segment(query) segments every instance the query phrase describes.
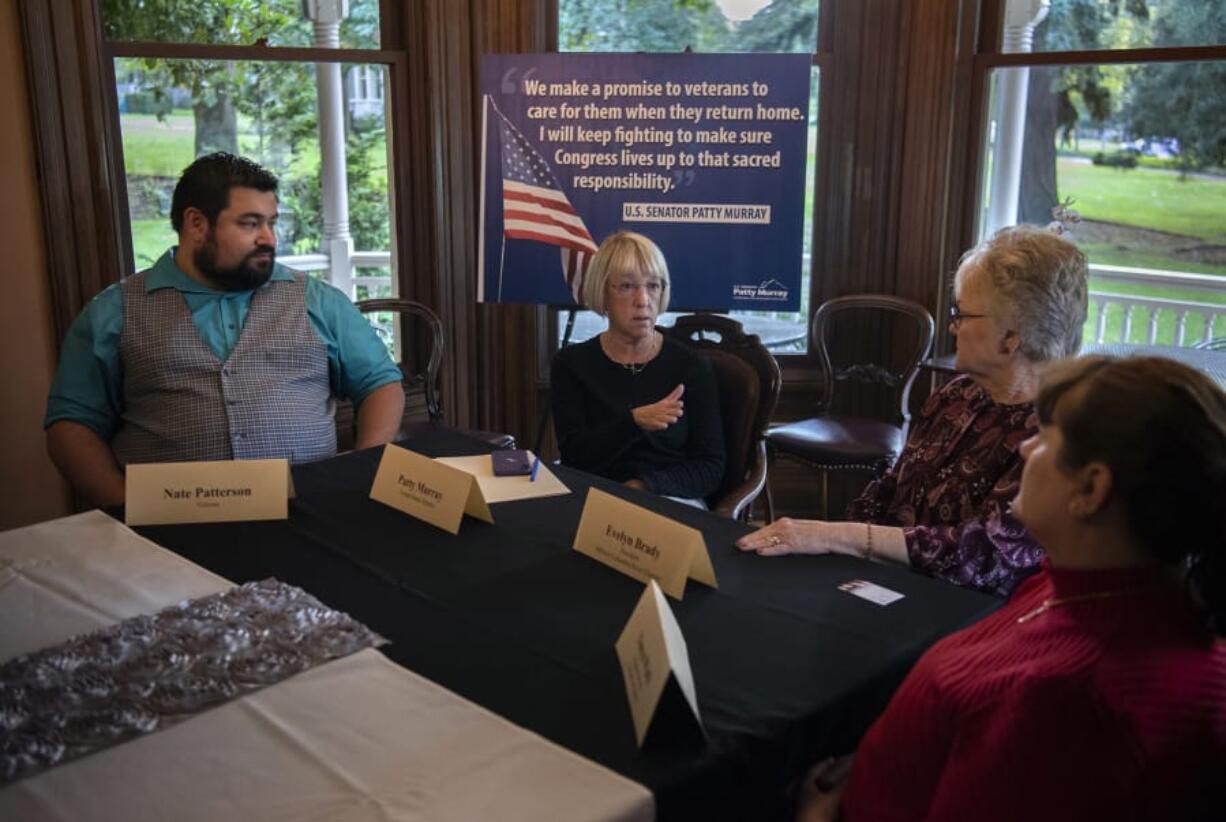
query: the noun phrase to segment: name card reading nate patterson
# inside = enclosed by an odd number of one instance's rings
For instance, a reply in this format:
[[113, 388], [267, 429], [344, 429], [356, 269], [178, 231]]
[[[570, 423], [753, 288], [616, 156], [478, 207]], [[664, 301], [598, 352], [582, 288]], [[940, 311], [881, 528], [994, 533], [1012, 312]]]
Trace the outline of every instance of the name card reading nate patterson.
[[126, 494], [125, 522], [132, 525], [283, 519], [288, 515], [288, 499], [292, 494], [288, 461], [283, 459], [129, 464], [125, 473]]
[[677, 599], [683, 598], [687, 578], [692, 578], [712, 587], [718, 587], [702, 532], [592, 487], [588, 494], [573, 546], [575, 550], [645, 583], [655, 578], [665, 593]]
[[[251, 497], [254, 493], [252, 487], [234, 488], [204, 487], [198, 486], [193, 490], [185, 488], [164, 488], [164, 497], [168, 499], [205, 499], [235, 497]], [[214, 506], [220, 505], [220, 500], [210, 504]], [[208, 507], [209, 503], [203, 503]]]

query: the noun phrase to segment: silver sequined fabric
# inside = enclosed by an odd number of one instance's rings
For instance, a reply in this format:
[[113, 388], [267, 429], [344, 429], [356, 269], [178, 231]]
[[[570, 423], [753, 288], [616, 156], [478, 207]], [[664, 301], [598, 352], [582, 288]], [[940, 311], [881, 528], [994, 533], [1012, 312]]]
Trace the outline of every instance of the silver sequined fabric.
[[11, 660], [0, 667], [0, 782], [9, 782], [141, 734], [164, 728], [205, 709], [282, 680], [314, 666], [382, 642], [380, 637], [347, 615], [328, 608], [301, 589], [269, 579], [172, 606], [157, 613], [130, 618], [108, 628]]

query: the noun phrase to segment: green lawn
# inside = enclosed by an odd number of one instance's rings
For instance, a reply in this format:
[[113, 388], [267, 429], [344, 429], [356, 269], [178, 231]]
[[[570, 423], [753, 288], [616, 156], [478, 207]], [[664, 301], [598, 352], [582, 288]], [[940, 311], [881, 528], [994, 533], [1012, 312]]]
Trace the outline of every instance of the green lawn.
[[175, 245], [178, 241], [168, 219], [164, 218], [140, 219], [132, 220], [132, 233], [135, 264], [138, 270], [151, 266], [170, 246]]
[[[1182, 177], [1176, 172], [1144, 168], [1126, 170], [1096, 166], [1062, 156], [1058, 162], [1059, 197], [1074, 197], [1074, 207], [1085, 219], [1146, 228], [1199, 239], [1207, 244], [1226, 244], [1226, 178]], [[1192, 261], [1176, 255], [1140, 234], [1134, 241], [1122, 236], [1115, 242], [1082, 242], [1081, 247], [1093, 263], [1226, 276], [1226, 265]], [[1226, 305], [1226, 289], [1216, 292], [1187, 288], [1126, 284], [1098, 283], [1096, 289], [1112, 293]], [[1176, 313], [1166, 309], [1158, 312], [1157, 343], [1176, 344]], [[1147, 310], [1135, 309], [1128, 342], [1141, 343], [1148, 342], [1149, 318]], [[1117, 305], [1108, 309], [1105, 340], [1121, 339], [1124, 321], [1124, 309]], [[1197, 342], [1204, 334], [1204, 319], [1190, 314], [1186, 324], [1185, 343]], [[1092, 340], [1097, 324], [1098, 307], [1092, 306], [1086, 327], [1086, 341]], [[1226, 336], [1226, 308], [1216, 321], [1213, 336]]]
[[121, 125], [125, 166], [126, 173], [130, 175], [155, 176], [177, 178], [194, 157], [194, 119], [190, 112], [177, 110], [166, 117], [164, 122], [158, 120], [155, 115], [135, 114], [121, 114]]
[[1075, 201], [1073, 208], [1089, 219], [1138, 226], [1199, 238], [1211, 243], [1226, 243], [1226, 179], [1208, 179], [1197, 177], [1182, 177], [1176, 172], [1145, 168], [1121, 169], [1098, 166], [1061, 157], [1058, 161], [1058, 188], [1060, 198], [1072, 197]]
[[[130, 177], [160, 177], [172, 182], [194, 158], [194, 118], [190, 111], [181, 109], [173, 112], [160, 122], [155, 115], [121, 114], [125, 172]], [[168, 226], [160, 231], [166, 220], [136, 219], [133, 223], [133, 241], [139, 265], [143, 251], [154, 248], [158, 254], [166, 246], [165, 237], [173, 237]], [[318, 141], [311, 140], [305, 142], [287, 170], [278, 172], [283, 180], [318, 176], [320, 163]], [[374, 171], [372, 182], [376, 189], [387, 186], [387, 154], [385, 146], [381, 144], [371, 148], [370, 158]], [[249, 118], [240, 115], [238, 122], [240, 151], [252, 156], [257, 154], [259, 141]], [[165, 190], [165, 198], [169, 200], [169, 191]], [[162, 187], [158, 181], [151, 181]]]
[[1161, 270], [1174, 270], [1188, 273], [1218, 275], [1226, 275], [1226, 266], [1172, 258], [1170, 255], [1141, 247], [1121, 247], [1117, 245], [1101, 243], [1079, 242], [1079, 246], [1092, 262], [1105, 265], [1128, 266]]

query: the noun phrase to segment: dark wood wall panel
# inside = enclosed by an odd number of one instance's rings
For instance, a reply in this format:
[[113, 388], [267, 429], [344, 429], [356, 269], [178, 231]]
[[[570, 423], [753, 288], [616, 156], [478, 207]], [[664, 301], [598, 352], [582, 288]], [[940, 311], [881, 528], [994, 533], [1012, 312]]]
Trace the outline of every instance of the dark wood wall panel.
[[[480, 347], [476, 371], [485, 389], [480, 395], [479, 416], [482, 426], [514, 434], [522, 445], [532, 446], [543, 396], [537, 387], [540, 382], [538, 344], [544, 340], [545, 310], [536, 306], [477, 305]], [[478, 0], [475, 32], [476, 50], [471, 81], [473, 108], [479, 114], [475, 124], [480, 128], [479, 60], [482, 53], [533, 53], [547, 50], [548, 3], [541, 0]], [[477, 206], [476, 197], [472, 197], [469, 205], [470, 223], [474, 227], [472, 245], [476, 245]], [[475, 134], [470, 142], [473, 168], [479, 163], [480, 134]], [[471, 280], [476, 280], [475, 261], [465, 274]]]
[[882, 291], [908, 297], [935, 308], [933, 285], [939, 281], [944, 246], [951, 140], [968, 97], [961, 89], [957, 47], [968, 0], [864, 0], [838, 4], [834, 17], [835, 39], [830, 99], [822, 102], [833, 110], [826, 140], [829, 146], [821, 167], [827, 201], [819, 216], [817, 257], [823, 298], [859, 291]]
[[466, 279], [456, 274], [469, 264], [471, 251], [464, 235], [469, 219], [463, 208], [464, 192], [473, 185], [466, 143], [460, 136], [472, 131], [467, 79], [472, 58], [471, 3], [440, 0], [404, 3], [409, 61], [409, 110], [402, 115], [410, 131], [411, 205], [398, 216], [417, 245], [401, 276], [401, 292], [434, 308], [443, 320], [446, 352], [441, 373], [441, 396], [447, 421], [464, 426], [474, 425], [475, 386], [471, 377], [473, 318], [470, 307], [472, 296]]
[[92, 296], [121, 277], [121, 251], [116, 219], [121, 210], [114, 182], [121, 178], [113, 167], [111, 137], [106, 126], [108, 96], [102, 78], [110, 76], [99, 55], [96, 17], [91, 3], [20, 0], [43, 220], [57, 341], [62, 339], [72, 321]]
[[423, 210], [417, 232], [431, 228], [420, 245], [421, 266], [401, 288], [436, 307], [446, 324], [448, 355], [444, 365], [443, 398], [448, 422], [514, 433], [521, 442], [531, 442], [538, 408], [538, 370], [536, 353], [544, 319], [543, 311], [533, 307], [481, 305], [476, 304], [476, 261], [480, 135], [479, 54], [543, 51], [547, 32], [547, 3], [504, 0], [428, 0], [404, 4], [409, 23], [413, 97], [408, 116], [412, 119], [415, 177], [430, 193], [425, 203], [420, 190], [413, 192], [415, 205]]
[[[900, 191], [899, 243], [894, 282], [895, 292], [924, 304], [940, 319], [947, 305], [947, 286], [955, 263], [969, 239], [962, 234], [962, 216], [971, 204], [963, 202], [961, 182], [968, 172], [963, 161], [968, 143], [978, 136], [969, 126], [970, 76], [976, 8], [965, 0], [920, 0], [912, 10], [908, 49], [916, 55], [898, 84], [908, 105], [902, 127], [904, 137], [902, 165], [905, 170]], [[948, 339], [942, 324], [938, 319], [938, 339]]]

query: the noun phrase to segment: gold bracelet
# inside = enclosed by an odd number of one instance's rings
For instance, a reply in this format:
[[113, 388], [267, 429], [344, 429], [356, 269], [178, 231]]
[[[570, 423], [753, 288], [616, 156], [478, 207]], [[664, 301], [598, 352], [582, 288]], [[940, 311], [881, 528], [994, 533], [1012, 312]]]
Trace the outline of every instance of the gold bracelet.
[[872, 525], [866, 522], [866, 535], [867, 539], [866, 544], [866, 548], [864, 558], [870, 561], [873, 561], [873, 548]]

